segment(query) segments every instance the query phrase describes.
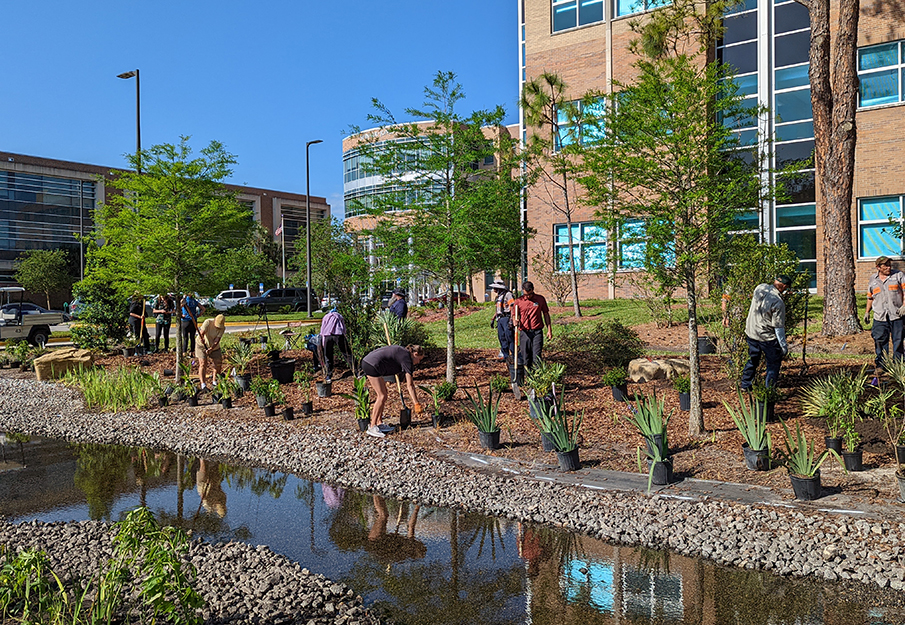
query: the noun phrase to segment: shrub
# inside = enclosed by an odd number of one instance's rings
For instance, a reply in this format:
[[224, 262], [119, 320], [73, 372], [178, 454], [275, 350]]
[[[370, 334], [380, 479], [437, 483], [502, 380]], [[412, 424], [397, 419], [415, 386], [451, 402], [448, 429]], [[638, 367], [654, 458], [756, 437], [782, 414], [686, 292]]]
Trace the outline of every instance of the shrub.
[[605, 372], [602, 377], [602, 383], [606, 386], [619, 386], [626, 384], [627, 372], [625, 368], [621, 367], [613, 367]]
[[510, 388], [510, 379], [506, 376], [498, 374], [493, 376], [490, 380], [490, 388], [494, 391], [500, 393]]
[[85, 304], [79, 319], [80, 323], [72, 329], [72, 340], [77, 347], [96, 350], [105, 349], [109, 343], [118, 343], [125, 337], [127, 316], [126, 297], [108, 285], [95, 280], [86, 280], [76, 284], [73, 290], [74, 296], [79, 297]]
[[550, 348], [556, 351], [562, 356], [558, 360], [568, 361], [582, 367], [591, 367], [599, 370], [611, 367], [626, 367], [630, 361], [643, 355], [644, 351], [643, 343], [635, 330], [622, 324], [618, 319], [607, 322], [599, 322], [589, 330], [579, 330], [566, 333], [555, 339]]
[[448, 401], [452, 399], [456, 392], [457, 388], [456, 384], [447, 381], [443, 381], [436, 386], [437, 397], [442, 401]]
[[424, 347], [430, 346], [430, 338], [426, 326], [417, 320], [408, 318], [400, 319], [386, 309], [377, 314], [372, 331], [373, 335], [378, 337], [377, 344], [387, 345], [387, 334], [389, 334], [389, 344], [405, 346], [410, 345], [420, 345]]
[[672, 382], [672, 386], [674, 390], [680, 393], [690, 393], [690, 379], [688, 375], [680, 375], [673, 378]]

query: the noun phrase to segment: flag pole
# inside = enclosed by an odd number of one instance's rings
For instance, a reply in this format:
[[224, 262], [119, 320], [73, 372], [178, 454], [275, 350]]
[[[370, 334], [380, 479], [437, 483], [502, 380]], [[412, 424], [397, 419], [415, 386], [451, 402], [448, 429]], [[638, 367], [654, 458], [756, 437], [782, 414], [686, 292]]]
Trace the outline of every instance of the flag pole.
[[285, 289], [286, 283], [286, 260], [285, 237], [284, 224], [283, 219], [283, 215], [281, 211], [281, 221], [280, 232], [282, 248], [282, 285]]

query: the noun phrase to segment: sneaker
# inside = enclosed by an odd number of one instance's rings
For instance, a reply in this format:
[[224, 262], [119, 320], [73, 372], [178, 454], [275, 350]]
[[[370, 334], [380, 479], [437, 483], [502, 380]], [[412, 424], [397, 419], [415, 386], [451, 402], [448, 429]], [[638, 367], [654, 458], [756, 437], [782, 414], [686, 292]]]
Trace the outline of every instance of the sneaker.
[[372, 426], [368, 428], [366, 433], [370, 436], [374, 437], [379, 438], [385, 437], [385, 434], [376, 426]]
[[395, 426], [387, 424], [381, 424], [377, 426], [379, 430], [385, 434], [391, 433], [395, 431]]

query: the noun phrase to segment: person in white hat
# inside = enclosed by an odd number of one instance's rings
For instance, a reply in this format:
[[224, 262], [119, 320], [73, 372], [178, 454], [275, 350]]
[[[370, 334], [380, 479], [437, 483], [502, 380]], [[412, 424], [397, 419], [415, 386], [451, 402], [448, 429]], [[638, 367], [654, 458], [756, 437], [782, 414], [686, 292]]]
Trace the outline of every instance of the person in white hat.
[[496, 323], [500, 348], [500, 353], [499, 360], [512, 361], [514, 354], [514, 343], [510, 312], [510, 303], [514, 298], [512, 293], [502, 281], [498, 280], [489, 285], [495, 294], [496, 312], [491, 323], [492, 329]]
[[222, 367], [222, 352], [220, 343], [225, 331], [225, 318], [221, 313], [214, 318], [205, 320], [199, 329], [201, 341], [196, 343], [195, 355], [199, 362], [199, 376], [202, 390], [207, 388], [206, 380], [209, 366], [213, 364], [213, 370], [211, 378], [211, 385], [215, 384]]

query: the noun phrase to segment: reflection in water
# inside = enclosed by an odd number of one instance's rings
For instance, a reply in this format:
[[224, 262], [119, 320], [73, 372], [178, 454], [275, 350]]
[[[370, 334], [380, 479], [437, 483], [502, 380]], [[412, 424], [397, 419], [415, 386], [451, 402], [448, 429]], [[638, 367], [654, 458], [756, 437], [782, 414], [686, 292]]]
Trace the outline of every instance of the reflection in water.
[[[25, 444], [26, 468], [0, 472], [0, 513], [15, 521], [37, 519], [52, 521], [92, 518], [114, 521], [139, 504], [147, 505], [161, 521], [215, 541], [241, 540], [266, 545], [309, 568], [352, 586], [374, 609], [401, 623], [440, 625], [445, 623], [622, 624], [648, 623], [698, 625], [730, 623], [737, 625], [883, 624], [905, 622], [900, 593], [876, 593], [851, 599], [840, 587], [785, 580], [770, 574], [718, 567], [705, 561], [647, 549], [612, 546], [585, 536], [454, 510], [435, 508], [314, 483], [293, 476], [163, 452], [92, 445], [66, 446], [52, 440]], [[875, 607], [896, 600], [895, 609]], [[282, 497], [287, 487], [296, 497]]]

